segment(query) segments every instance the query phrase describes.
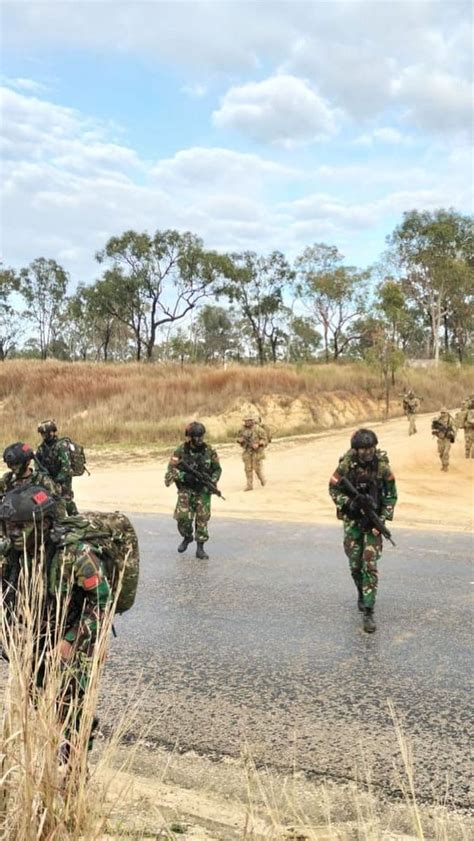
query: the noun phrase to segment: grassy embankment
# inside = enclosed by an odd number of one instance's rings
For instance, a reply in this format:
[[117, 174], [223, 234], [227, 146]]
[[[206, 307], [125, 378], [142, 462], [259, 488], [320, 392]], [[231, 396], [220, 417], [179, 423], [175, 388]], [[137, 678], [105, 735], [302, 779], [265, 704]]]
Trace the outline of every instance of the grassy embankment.
[[[364, 364], [295, 366], [283, 365], [262, 367], [230, 366], [226, 369], [212, 367], [167, 365], [70, 363], [13, 360], [0, 364], [0, 446], [16, 440], [36, 441], [38, 421], [54, 416], [61, 431], [88, 446], [130, 448], [146, 445], [155, 450], [168, 445], [181, 436], [183, 425], [191, 419], [216, 416], [238, 409], [240, 404], [254, 404], [265, 415], [269, 396], [283, 407], [302, 399], [316, 410], [303, 418], [292, 418], [278, 434], [302, 434], [324, 430], [318, 410], [334, 401], [341, 406], [356, 396], [371, 403], [366, 417], [382, 419], [384, 410], [384, 392], [379, 373]], [[443, 364], [437, 369], [404, 369], [397, 374], [397, 381], [392, 391], [390, 415], [401, 414], [399, 393], [409, 385], [423, 398], [421, 411], [436, 411], [443, 403], [454, 409], [472, 388], [472, 369]], [[227, 425], [218, 436], [220, 441], [234, 439], [237, 421]], [[359, 409], [358, 421], [364, 418]]]

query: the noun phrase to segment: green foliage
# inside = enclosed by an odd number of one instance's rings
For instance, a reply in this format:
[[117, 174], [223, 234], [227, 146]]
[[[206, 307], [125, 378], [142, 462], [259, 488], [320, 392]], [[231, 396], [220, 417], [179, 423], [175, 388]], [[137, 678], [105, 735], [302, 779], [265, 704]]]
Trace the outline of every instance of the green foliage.
[[472, 305], [474, 277], [474, 231], [472, 218], [460, 214], [453, 210], [440, 209], [433, 212], [413, 210], [404, 214], [403, 221], [387, 239], [392, 257], [400, 270], [403, 291], [408, 298], [425, 313], [430, 325], [432, 353], [435, 359], [439, 360], [441, 328], [444, 322], [446, 337], [451, 323], [461, 355], [467, 343], [467, 327], [465, 323], [468, 316], [462, 302], [468, 297]]
[[335, 247], [319, 243], [305, 249], [302, 255], [297, 258], [296, 265], [299, 279], [298, 292], [300, 298], [312, 314], [314, 319], [322, 328], [325, 358], [328, 363], [331, 355], [335, 361], [348, 348], [350, 344], [360, 338], [359, 332], [353, 330], [354, 323], [365, 313], [367, 305], [367, 284], [369, 272], [361, 272], [352, 267], [343, 266], [343, 257]]
[[53, 259], [37, 258], [28, 267], [20, 270], [18, 288], [28, 307], [27, 316], [36, 327], [41, 358], [45, 359], [49, 355], [51, 342], [57, 338], [57, 331], [65, 304], [65, 299], [68, 282], [68, 275], [62, 267]]
[[228, 298], [231, 303], [235, 303], [247, 327], [256, 351], [258, 360], [262, 366], [269, 357], [276, 362], [278, 346], [286, 339], [284, 326], [288, 313], [283, 301], [284, 292], [290, 285], [294, 278], [294, 273], [282, 252], [275, 251], [266, 257], [260, 257], [253, 252], [249, 251], [231, 255], [232, 263], [231, 276], [222, 287], [222, 291]]
[[99, 263], [108, 262], [111, 266], [96, 285], [98, 300], [103, 310], [129, 328], [136, 344], [136, 357], [139, 361], [145, 352], [146, 359], [151, 359], [157, 339], [157, 331], [165, 324], [173, 323], [182, 319], [195, 308], [198, 302], [220, 288], [227, 273], [232, 269], [227, 258], [214, 252], [205, 250], [200, 239], [189, 232], [181, 233], [175, 230], [157, 231], [153, 237], [130, 230], [119, 237], [112, 237], [96, 256]]

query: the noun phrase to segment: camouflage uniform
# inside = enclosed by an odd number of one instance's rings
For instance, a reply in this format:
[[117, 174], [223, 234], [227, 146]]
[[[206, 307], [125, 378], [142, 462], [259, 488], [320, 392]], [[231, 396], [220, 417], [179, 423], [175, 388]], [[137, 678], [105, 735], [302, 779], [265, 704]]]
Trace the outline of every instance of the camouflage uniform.
[[189, 541], [193, 541], [193, 526], [195, 538], [198, 544], [206, 542], [209, 538], [207, 525], [211, 515], [211, 493], [195, 478], [179, 468], [179, 462], [183, 460], [187, 462], [198, 471], [207, 474], [213, 483], [217, 483], [221, 475], [222, 470], [217, 452], [207, 444], [198, 449], [193, 448], [187, 440], [175, 449], [169, 463], [165, 476], [165, 483], [167, 487], [174, 481], [178, 490], [177, 504], [174, 513], [179, 533]]
[[362, 594], [364, 608], [372, 609], [375, 603], [378, 583], [377, 562], [382, 552], [382, 536], [378, 533], [374, 534], [372, 526], [361, 512], [354, 520], [346, 512], [350, 499], [345, 490], [339, 487], [341, 477], [346, 476], [359, 492], [368, 493], [375, 501], [375, 510], [382, 520], [392, 520], [397, 498], [397, 492], [395, 480], [386, 452], [375, 449], [375, 459], [368, 465], [360, 465], [354, 449], [350, 449], [341, 459], [329, 482], [329, 493], [336, 505], [338, 518], [343, 520], [345, 554], [348, 558], [352, 577], [358, 589]]
[[67, 516], [66, 506], [61, 494], [61, 489], [45, 471], [35, 466], [28, 471], [23, 475], [19, 477], [13, 471], [9, 471], [0, 478], [0, 498], [9, 491], [21, 486], [34, 485], [44, 487], [56, 501], [57, 518], [61, 519]]
[[40, 463], [48, 472], [56, 483], [61, 489], [61, 493], [65, 503], [67, 513], [72, 515], [78, 513], [77, 507], [74, 501], [74, 494], [72, 488], [72, 471], [70, 454], [66, 443], [54, 435], [49, 441], [45, 440], [40, 444], [37, 450], [36, 455]]
[[403, 395], [403, 408], [409, 424], [409, 436], [416, 434], [417, 430], [416, 426], [415, 417], [420, 405], [420, 400], [411, 390]]
[[474, 458], [474, 396], [472, 396], [463, 401], [460, 412], [456, 416], [456, 425], [457, 429], [464, 429], [465, 458]]
[[243, 450], [242, 456], [246, 478], [246, 486], [245, 490], [253, 490], [253, 474], [255, 473], [263, 487], [266, 483], [263, 468], [263, 461], [265, 458], [265, 449], [268, 443], [268, 437], [262, 425], [253, 422], [251, 426], [245, 426], [239, 430], [238, 435], [236, 440], [241, 446]]
[[443, 409], [437, 417], [432, 420], [432, 433], [437, 439], [437, 444], [438, 452], [442, 465], [441, 470], [446, 473], [449, 468], [450, 452], [451, 444], [455, 441], [456, 429], [454, 418], [450, 415], [448, 411]]
[[[113, 596], [101, 562], [90, 544], [85, 541], [72, 540], [65, 545], [57, 546], [46, 531], [44, 542], [44, 558], [47, 587], [42, 616], [38, 630], [37, 663], [32, 666], [35, 671], [37, 688], [41, 688], [47, 679], [48, 648], [58, 644], [54, 630], [56, 616], [62, 614], [57, 609], [58, 603], [63, 603], [66, 620], [61, 638], [72, 645], [72, 656], [63, 666], [63, 684], [58, 709], [61, 722], [71, 717], [69, 711], [73, 705], [73, 715], [65, 735], [66, 740], [62, 748], [62, 760], [66, 762], [69, 755], [71, 735], [79, 729], [82, 700], [88, 684], [98, 627]], [[24, 562], [24, 554], [16, 549], [3, 547], [4, 554], [0, 556], [2, 571], [2, 589], [6, 604], [14, 593], [18, 582], [20, 567]], [[27, 560], [30, 564], [37, 563], [36, 555], [28, 553]], [[88, 746], [91, 747], [96, 720], [94, 720]], [[14, 605], [10, 605], [12, 616], [16, 617]], [[49, 632], [45, 635], [42, 630], [46, 623]], [[65, 534], [67, 539], [67, 525]]]

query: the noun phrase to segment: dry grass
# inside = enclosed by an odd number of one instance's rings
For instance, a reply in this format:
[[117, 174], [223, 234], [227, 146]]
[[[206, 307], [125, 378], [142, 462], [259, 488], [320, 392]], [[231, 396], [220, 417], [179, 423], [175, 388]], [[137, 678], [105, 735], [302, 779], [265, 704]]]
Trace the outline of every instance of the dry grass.
[[[46, 362], [13, 360], [0, 363], [0, 410], [1, 426], [0, 445], [5, 446], [15, 440], [37, 441], [37, 423], [48, 417], [55, 417], [60, 429], [85, 445], [168, 445], [181, 435], [183, 423], [195, 417], [219, 415], [244, 402], [258, 403], [267, 395], [283, 401], [303, 396], [320, 401], [325, 395], [336, 394], [342, 399], [352, 393], [381, 399], [382, 391], [379, 374], [365, 364], [296, 366], [283, 365], [262, 367], [229, 366], [226, 370], [201, 366], [186, 366], [182, 368], [172, 364], [111, 364]], [[393, 392], [395, 400], [405, 386], [412, 386], [423, 398], [422, 411], [433, 411], [444, 403], [455, 408], [472, 388], [472, 373], [470, 369], [444, 364], [435, 370], [405, 369], [398, 374]], [[315, 424], [301, 432], [317, 431]]]

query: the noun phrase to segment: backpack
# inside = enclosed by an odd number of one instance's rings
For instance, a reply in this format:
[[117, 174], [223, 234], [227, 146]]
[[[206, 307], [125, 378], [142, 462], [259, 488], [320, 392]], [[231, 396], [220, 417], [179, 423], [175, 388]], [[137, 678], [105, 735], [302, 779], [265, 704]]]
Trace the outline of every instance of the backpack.
[[61, 542], [64, 545], [80, 540], [88, 542], [92, 547], [102, 562], [107, 579], [115, 598], [120, 575], [122, 575], [121, 585], [116, 604], [116, 612], [120, 614], [129, 610], [134, 604], [138, 585], [139, 573], [139, 550], [138, 539], [134, 528], [127, 516], [118, 511], [113, 512], [85, 512], [79, 515], [70, 516], [60, 524], [65, 528], [65, 534]]
[[58, 440], [66, 445], [69, 453], [71, 466], [72, 476], [82, 476], [86, 470], [86, 458], [83, 446], [75, 442], [70, 438], [65, 436]]
[[468, 409], [466, 414], [464, 423], [465, 427], [474, 427], [474, 408], [469, 408], [471, 409]]
[[66, 446], [69, 456], [72, 476], [80, 476], [87, 471], [86, 464], [86, 458], [84, 448], [75, 442], [70, 437], [65, 436], [57, 439], [52, 446], [41, 445], [37, 452], [37, 454], [40, 459], [40, 464], [49, 474], [54, 480], [60, 469], [60, 462], [57, 453], [57, 445], [61, 443]]

